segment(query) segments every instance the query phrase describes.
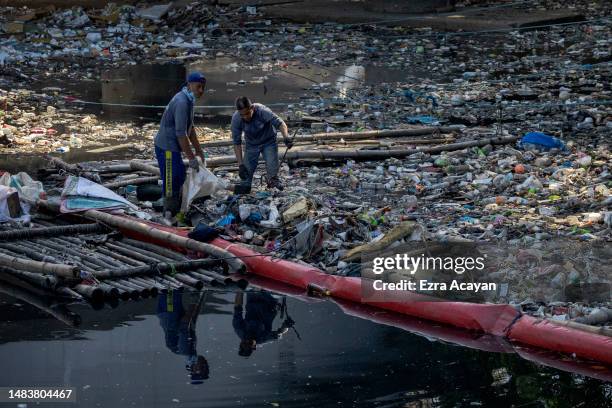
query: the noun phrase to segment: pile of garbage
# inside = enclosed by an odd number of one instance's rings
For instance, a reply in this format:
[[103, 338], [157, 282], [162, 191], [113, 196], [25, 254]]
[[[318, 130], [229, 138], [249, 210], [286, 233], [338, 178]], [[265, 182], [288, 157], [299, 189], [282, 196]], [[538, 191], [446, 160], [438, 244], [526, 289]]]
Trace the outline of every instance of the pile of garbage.
[[[505, 284], [505, 290], [482, 300], [515, 303], [530, 314], [572, 317], [597, 311], [611, 302], [597, 297], [587, 305], [573, 302], [567, 287], [612, 284], [606, 248], [612, 238], [610, 133], [612, 128], [609, 2], [576, 2], [587, 23], [549, 27], [544, 31], [510, 30], [486, 35], [462, 32], [439, 34], [430, 29], [392, 28], [385, 25], [301, 24], [270, 22], [259, 8], [193, 4], [182, 8], [108, 5], [104, 10], [2, 9], [0, 22], [6, 35], [0, 39], [0, 60], [7, 87], [14, 89], [30, 86], [27, 79], [41, 75], [41, 63], [60, 78], [98, 77], [101, 70], [128, 63], [183, 62], [232, 54], [238, 67], [262, 67], [272, 75], [313, 67], [339, 81], [315, 82], [281, 114], [303, 136], [318, 132], [400, 129], [430, 125], [432, 139], [449, 138], [439, 144], [515, 136], [518, 143], [483, 145], [408, 154], [401, 158], [286, 160], [279, 173], [285, 187], [283, 193], [267, 191], [258, 172], [252, 195], [236, 195], [224, 190], [196, 199], [182, 220], [215, 228], [225, 237], [263, 253], [313, 264], [333, 275], [356, 276], [361, 272], [355, 250], [379, 242], [390, 246], [413, 239], [435, 242], [486, 242], [502, 246], [499, 268], [489, 271], [490, 278]], [[0, 94], [2, 151], [63, 152], [82, 146], [107, 145], [107, 141], [139, 143], [133, 158], [152, 159], [152, 139], [158, 124], [108, 123], [74, 108], [61, 90], [18, 90]], [[413, 138], [313, 143], [315, 149], [371, 151], [417, 148]], [[147, 195], [129, 181], [143, 174], [122, 175], [117, 191], [139, 207], [139, 214], [163, 222], [156, 194]], [[238, 181], [235, 164], [210, 167], [221, 184], [230, 185]], [[406, 71], [400, 79], [370, 78], [366, 65]], [[205, 129], [200, 134], [208, 140], [229, 140], [228, 129]], [[231, 147], [219, 145], [205, 149], [212, 160], [231, 153]], [[520, 7], [556, 6], [547, 0]], [[574, 259], [556, 263], [550, 260], [569, 254]], [[453, 131], [441, 134], [440, 126], [456, 125]], [[419, 228], [403, 231], [406, 222]]]
[[68, 152], [72, 149], [91, 148], [98, 146], [106, 146], [109, 140], [115, 144], [129, 141], [136, 145], [146, 139], [151, 139], [157, 129], [151, 125], [140, 127], [135, 126], [131, 123], [105, 122], [100, 120], [93, 114], [80, 113], [67, 107], [67, 102], [56, 97], [51, 89], [44, 93], [26, 89], [19, 89], [14, 91], [5, 91], [0, 94], [0, 145], [4, 153], [12, 152], [41, 153], [55, 152], [62, 153]]

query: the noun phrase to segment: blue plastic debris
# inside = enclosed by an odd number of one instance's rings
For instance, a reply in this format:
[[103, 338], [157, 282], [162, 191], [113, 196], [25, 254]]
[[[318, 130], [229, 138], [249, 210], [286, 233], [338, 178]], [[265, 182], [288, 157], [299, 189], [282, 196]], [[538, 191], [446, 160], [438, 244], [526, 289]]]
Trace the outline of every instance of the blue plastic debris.
[[232, 224], [235, 219], [235, 216], [231, 213], [229, 214], [228, 214], [219, 219], [214, 225], [222, 227]]
[[554, 148], [566, 151], [567, 149], [564, 143], [559, 139], [541, 132], [530, 132], [525, 134], [521, 140], [517, 144], [519, 148], [526, 149], [535, 148], [535, 149], [547, 151]]
[[431, 116], [427, 115], [423, 115], [419, 116], [413, 116], [407, 117], [407, 122], [410, 124], [415, 124], [434, 125], [439, 125], [440, 123], [437, 119]]
[[426, 101], [431, 101], [432, 105], [433, 108], [437, 108], [438, 104], [436, 98], [432, 95], [425, 94], [420, 92], [413, 91], [409, 89], [403, 91], [403, 95], [407, 100], [410, 103], [417, 103], [417, 99], [420, 98], [424, 99], [426, 103]]

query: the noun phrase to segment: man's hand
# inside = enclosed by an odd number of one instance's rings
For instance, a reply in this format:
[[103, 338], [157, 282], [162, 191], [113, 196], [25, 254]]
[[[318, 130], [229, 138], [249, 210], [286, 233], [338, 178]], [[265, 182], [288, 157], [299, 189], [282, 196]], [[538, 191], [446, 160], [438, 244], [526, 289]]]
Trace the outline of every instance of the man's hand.
[[293, 140], [292, 140], [287, 137], [284, 138], [284, 143], [287, 148], [287, 149], [291, 149], [293, 146]]
[[239, 176], [241, 180], [247, 180], [248, 178], [248, 171], [245, 165], [244, 164], [240, 164], [239, 169]]
[[195, 158], [190, 159], [189, 162], [189, 167], [197, 172], [199, 171], [199, 163], [197, 159], [197, 158], [193, 157]]

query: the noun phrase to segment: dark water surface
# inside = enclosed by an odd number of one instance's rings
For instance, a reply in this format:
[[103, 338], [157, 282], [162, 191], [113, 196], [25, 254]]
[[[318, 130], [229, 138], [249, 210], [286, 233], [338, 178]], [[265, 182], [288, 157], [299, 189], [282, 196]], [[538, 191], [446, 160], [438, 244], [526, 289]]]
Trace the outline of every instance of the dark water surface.
[[[162, 327], [158, 314], [158, 299], [124, 302], [114, 309], [94, 310], [87, 305], [70, 305], [70, 309], [81, 316], [82, 322], [78, 329], [70, 327], [25, 302], [0, 293], [0, 386], [69, 385], [76, 388], [78, 403], [69, 406], [90, 407], [477, 407], [607, 407], [612, 395], [612, 384], [529, 362], [515, 354], [486, 352], [444, 343], [397, 328], [346, 315], [336, 304], [328, 301], [309, 302], [288, 298], [288, 310], [301, 337], [291, 330], [277, 340], [261, 346], [248, 358], [238, 356], [239, 339], [232, 326], [235, 293], [229, 292], [209, 292], [196, 324], [196, 352], [208, 361], [209, 377], [200, 384], [192, 385], [185, 363], [185, 357], [170, 350], [171, 341]], [[184, 294], [183, 303], [187, 309], [199, 294]], [[280, 317], [276, 316], [273, 328], [280, 326]]]

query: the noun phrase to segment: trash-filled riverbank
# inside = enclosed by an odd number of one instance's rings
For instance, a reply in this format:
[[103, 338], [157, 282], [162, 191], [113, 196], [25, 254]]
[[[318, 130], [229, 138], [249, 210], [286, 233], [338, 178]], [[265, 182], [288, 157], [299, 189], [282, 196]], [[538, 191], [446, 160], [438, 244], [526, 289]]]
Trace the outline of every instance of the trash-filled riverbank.
[[[444, 32], [421, 28], [383, 28], [379, 25], [297, 24], [265, 20], [257, 10], [208, 6], [182, 9], [108, 7], [103, 10], [2, 10], [4, 35], [0, 41], [2, 136], [2, 153], [51, 153], [57, 158], [77, 149], [111, 158], [115, 149], [127, 149], [132, 161], [68, 164], [57, 160], [31, 176], [44, 182], [44, 195], [67, 200], [66, 173], [108, 188], [122, 197], [117, 206], [140, 217], [165, 224], [191, 225], [206, 224], [225, 238], [265, 254], [311, 264], [334, 276], [360, 276], [360, 254], [372, 248], [407, 242], [486, 242], [497, 261], [486, 272], [486, 278], [499, 283], [498, 290], [475, 299], [482, 302], [508, 303], [533, 316], [559, 321], [593, 325], [610, 331], [610, 251], [611, 227], [610, 136], [612, 129], [610, 77], [610, 6], [605, 3], [581, 3], [583, 18], [539, 27], [508, 28], [486, 33]], [[254, 67], [263, 74], [225, 83], [204, 95], [200, 115], [210, 114], [207, 98], [251, 85], [262, 98], [278, 74], [306, 81], [299, 96], [293, 94], [277, 110], [285, 119], [295, 140], [293, 149], [280, 148], [282, 192], [267, 190], [262, 174], [257, 174], [251, 195], [234, 195], [231, 186], [238, 182], [237, 166], [232, 156], [227, 120], [211, 125], [204, 116], [198, 116], [198, 134], [218, 188], [195, 201], [180, 217], [168, 220], [161, 213], [161, 194], [152, 143], [159, 124], [153, 120], [112, 122], [89, 110], [93, 107], [121, 109], [138, 105], [131, 101], [90, 100], [73, 88], [41, 86], [51, 77], [65, 81], [99, 80], [103, 72], [127, 64], [162, 63], [206, 66], [208, 60], [232, 55], [230, 66], [246, 72]], [[405, 71], [400, 77], [370, 79], [365, 64]], [[25, 206], [6, 217], [27, 221]], [[141, 104], [156, 116], [164, 105]], [[3, 184], [10, 187], [13, 180], [5, 172]], [[199, 23], [185, 28], [184, 20]]]

